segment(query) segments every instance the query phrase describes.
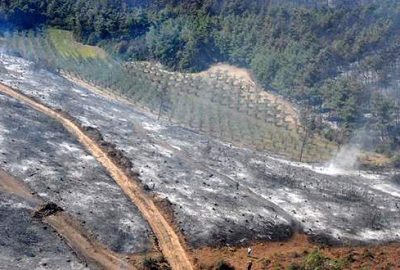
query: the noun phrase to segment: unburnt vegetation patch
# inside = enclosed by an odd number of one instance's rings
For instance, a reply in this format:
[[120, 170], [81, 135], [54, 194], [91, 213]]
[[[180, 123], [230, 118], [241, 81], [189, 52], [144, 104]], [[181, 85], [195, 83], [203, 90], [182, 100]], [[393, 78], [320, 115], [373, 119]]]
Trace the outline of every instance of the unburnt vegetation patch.
[[202, 133], [170, 123], [156, 114], [138, 108], [131, 104], [92, 92], [43, 69], [36, 69], [32, 63], [19, 58], [3, 55], [2, 59], [7, 72], [0, 75], [5, 84], [10, 85], [52, 107], [61, 109], [79, 121], [96, 138], [114, 145], [105, 144], [116, 157], [126, 157], [131, 161], [122, 163], [138, 172], [144, 189], [169, 202], [175, 223], [192, 247], [244, 243], [254, 240], [285, 240], [299, 229], [316, 239], [321, 239], [326, 243], [382, 242], [398, 239], [399, 219], [396, 209], [398, 186], [393, 182], [386, 182], [386, 176], [370, 175], [363, 171], [347, 176], [328, 175], [323, 168], [289, 161], [246, 148], [240, 148], [224, 143]]
[[[57, 35], [57, 44], [53, 43], [55, 30], [47, 30], [42, 32], [14, 32], [5, 39], [6, 47], [10, 51], [32, 60], [40, 66], [65, 72], [117, 95], [121, 95], [135, 103], [150, 110], [159, 117], [214, 137], [261, 150], [265, 150], [285, 155], [296, 160], [301, 156], [305, 160], [327, 160], [334, 149], [334, 145], [316, 134], [311, 136], [299, 123], [294, 109], [288, 111], [284, 104], [279, 102], [280, 98], [269, 95], [261, 87], [218, 69], [204, 75], [183, 74], [165, 71], [160, 65], [145, 62], [121, 63], [111, 58], [94, 53], [92, 57], [82, 56], [78, 48], [76, 53], [60, 51], [59, 44], [70, 44], [69, 48], [77, 47], [67, 34], [63, 41], [61, 35]], [[302, 146], [307, 136], [307, 144]]]

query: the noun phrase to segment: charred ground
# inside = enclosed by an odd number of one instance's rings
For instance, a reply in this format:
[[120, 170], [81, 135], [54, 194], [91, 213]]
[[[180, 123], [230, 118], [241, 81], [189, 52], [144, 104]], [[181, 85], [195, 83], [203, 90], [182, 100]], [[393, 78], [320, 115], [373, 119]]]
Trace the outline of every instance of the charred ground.
[[275, 157], [225, 144], [208, 137], [166, 122], [160, 122], [153, 116], [143, 111], [138, 111], [126, 104], [97, 95], [43, 70], [36, 71], [28, 67], [29, 63], [17, 59], [13, 62], [22, 61], [24, 67], [19, 70], [9, 66], [9, 72], [2, 74], [3, 82], [8, 83], [54, 107], [62, 109], [82, 123], [95, 128], [101, 133], [105, 140], [113, 144], [129, 158], [134, 168], [140, 175], [140, 179], [154, 194], [171, 202], [176, 223], [193, 247], [204, 245], [236, 244], [256, 240], [284, 240], [290, 238], [296, 230], [302, 230], [322, 243], [357, 243], [384, 242], [398, 239], [399, 221], [397, 208], [399, 203], [397, 195], [398, 185], [387, 180], [392, 176], [361, 175], [343, 176], [329, 175], [320, 168], [287, 162]]

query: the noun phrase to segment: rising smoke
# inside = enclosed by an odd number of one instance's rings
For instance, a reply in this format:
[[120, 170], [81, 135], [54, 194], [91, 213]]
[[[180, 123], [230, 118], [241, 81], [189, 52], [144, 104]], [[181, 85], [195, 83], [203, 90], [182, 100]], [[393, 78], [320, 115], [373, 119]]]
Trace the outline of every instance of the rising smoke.
[[355, 133], [349, 142], [341, 147], [335, 155], [333, 159], [329, 162], [328, 169], [330, 172], [339, 174], [346, 171], [356, 170], [359, 169], [359, 159], [363, 149], [367, 149], [369, 144], [370, 146], [372, 136], [369, 132], [363, 129]]

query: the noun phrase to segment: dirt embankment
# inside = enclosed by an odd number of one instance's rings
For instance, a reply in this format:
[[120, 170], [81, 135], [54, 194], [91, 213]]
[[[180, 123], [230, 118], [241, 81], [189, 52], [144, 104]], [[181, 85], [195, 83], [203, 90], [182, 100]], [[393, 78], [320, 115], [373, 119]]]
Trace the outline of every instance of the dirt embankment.
[[317, 245], [310, 242], [307, 236], [303, 234], [296, 234], [290, 241], [282, 242], [257, 243], [250, 245], [252, 249], [251, 257], [247, 255], [247, 247], [202, 248], [194, 251], [193, 256], [200, 269], [210, 269], [214, 266], [223, 261], [237, 269], [246, 269], [251, 261], [253, 269], [301, 269], [294, 266], [301, 266], [305, 260], [312, 258], [312, 253], [317, 251], [318, 256], [323, 255], [332, 264], [336, 261], [338, 268], [317, 268], [320, 269], [400, 269], [400, 263], [398, 258], [400, 257], [400, 244], [393, 244], [370, 246], [344, 247], [333, 247]]
[[138, 208], [144, 217], [149, 223], [157, 238], [161, 251], [173, 269], [193, 269], [192, 263], [186, 251], [180, 241], [179, 237], [172, 227], [158, 209], [152, 197], [144, 191], [136, 179], [132, 179], [124, 170], [120, 168], [106, 152], [75, 123], [62, 113], [47, 106], [34, 99], [24, 95], [18, 91], [0, 83], [0, 92], [27, 104], [34, 109], [51, 117], [61, 123], [72, 135], [76, 137], [79, 141], [104, 167], [124, 192]]
[[79, 222], [65, 212], [55, 204], [46, 202], [32, 191], [22, 182], [9, 175], [4, 171], [0, 169], [0, 191], [6, 192], [22, 198], [37, 205], [37, 210], [32, 214], [33, 218], [38, 219], [52, 227], [66, 242], [76, 253], [78, 257], [93, 268], [108, 269], [135, 269], [125, 258], [125, 254], [118, 254], [108, 249], [103, 245], [98, 242], [87, 232], [82, 227]]

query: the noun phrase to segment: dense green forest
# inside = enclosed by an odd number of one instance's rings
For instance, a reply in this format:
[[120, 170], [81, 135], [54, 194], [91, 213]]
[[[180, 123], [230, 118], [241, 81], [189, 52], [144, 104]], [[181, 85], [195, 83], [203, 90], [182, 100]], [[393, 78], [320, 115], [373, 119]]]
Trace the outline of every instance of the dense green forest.
[[[304, 124], [314, 130], [318, 130], [330, 139], [342, 143], [350, 139], [356, 130], [367, 130], [371, 139], [367, 144], [376, 151], [393, 155], [400, 149], [400, 87], [399, 83], [400, 67], [400, 3], [395, 0], [334, 1], [330, 0], [277, 1], [269, 0], [188, 0], [184, 1], [170, 0], [84, 0], [12, 0], [5, 0], [0, 3], [0, 22], [3, 28], [27, 29], [47, 25], [73, 31], [76, 38], [85, 43], [100, 46], [122, 60], [156, 60], [172, 69], [182, 71], [197, 71], [205, 69], [215, 62], [226, 62], [250, 69], [259, 83], [267, 89], [275, 91], [300, 105], [304, 110]], [[340, 127], [340, 132], [335, 131], [334, 125]]]

